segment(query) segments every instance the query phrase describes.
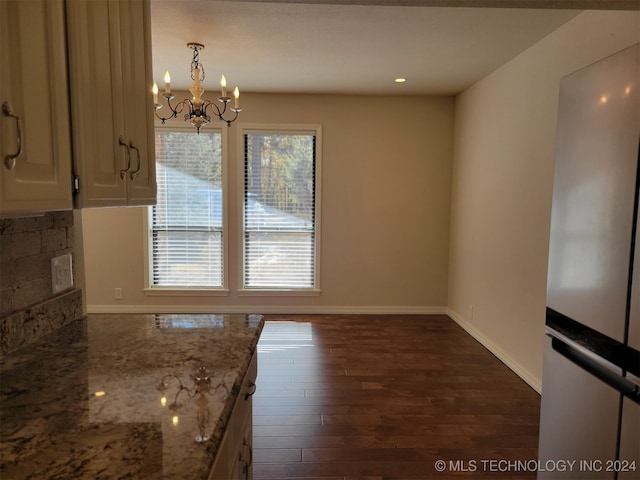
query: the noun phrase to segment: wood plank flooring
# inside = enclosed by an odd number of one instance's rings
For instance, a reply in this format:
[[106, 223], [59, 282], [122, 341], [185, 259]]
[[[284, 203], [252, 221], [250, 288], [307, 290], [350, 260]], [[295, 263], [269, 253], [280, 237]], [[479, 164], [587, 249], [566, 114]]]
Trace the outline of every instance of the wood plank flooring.
[[532, 462], [537, 458], [540, 396], [450, 319], [444, 316], [348, 315], [267, 315], [264, 331], [258, 346], [258, 378], [253, 410], [253, 471], [255, 480], [345, 480], [358, 478], [367, 480], [438, 479], [457, 477], [495, 479], [536, 478]]

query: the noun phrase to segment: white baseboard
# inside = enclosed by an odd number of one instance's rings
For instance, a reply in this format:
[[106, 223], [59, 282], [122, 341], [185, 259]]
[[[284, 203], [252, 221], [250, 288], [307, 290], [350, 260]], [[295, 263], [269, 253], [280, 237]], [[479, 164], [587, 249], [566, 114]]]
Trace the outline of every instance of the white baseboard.
[[476, 340], [486, 348], [524, 381], [533, 389], [538, 393], [541, 394], [542, 389], [540, 380], [535, 377], [527, 370], [523, 368], [520, 364], [474, 327], [467, 322], [458, 314], [447, 307], [447, 315], [451, 318]]
[[447, 314], [447, 308], [439, 306], [434, 307], [424, 306], [302, 306], [249, 306], [195, 305], [87, 305], [87, 311], [90, 315], [94, 313], [111, 314], [127, 314], [180, 313], [236, 313], [259, 314], [376, 314], [419, 315], [443, 315]]

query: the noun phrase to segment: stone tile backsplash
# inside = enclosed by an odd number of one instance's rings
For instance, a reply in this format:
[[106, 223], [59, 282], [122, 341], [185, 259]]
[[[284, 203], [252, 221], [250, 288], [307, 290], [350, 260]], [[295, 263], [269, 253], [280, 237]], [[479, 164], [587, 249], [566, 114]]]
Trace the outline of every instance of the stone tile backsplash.
[[0, 355], [27, 343], [40, 336], [82, 315], [81, 290], [70, 290], [54, 296], [52, 292], [51, 273], [51, 259], [62, 254], [73, 253], [74, 223], [73, 210], [72, 211], [48, 212], [41, 216], [0, 219], [0, 335]]

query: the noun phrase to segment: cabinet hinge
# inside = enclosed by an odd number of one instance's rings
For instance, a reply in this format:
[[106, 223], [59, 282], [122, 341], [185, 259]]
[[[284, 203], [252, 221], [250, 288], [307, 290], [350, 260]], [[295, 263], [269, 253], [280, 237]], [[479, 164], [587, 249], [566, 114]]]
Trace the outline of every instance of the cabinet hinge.
[[76, 175], [74, 175], [73, 178], [73, 187], [72, 189], [74, 194], [77, 194], [79, 191], [79, 177]]

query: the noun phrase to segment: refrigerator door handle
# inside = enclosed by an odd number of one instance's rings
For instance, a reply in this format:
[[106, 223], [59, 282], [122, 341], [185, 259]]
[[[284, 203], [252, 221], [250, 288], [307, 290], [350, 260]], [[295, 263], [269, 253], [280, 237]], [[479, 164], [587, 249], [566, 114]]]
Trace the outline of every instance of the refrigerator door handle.
[[573, 348], [569, 345], [556, 337], [552, 337], [552, 348], [561, 355], [613, 388], [637, 404], [640, 404], [640, 387], [631, 382], [624, 377], [611, 371], [610, 369], [586, 355]]
[[622, 367], [608, 360], [602, 355], [594, 351], [557, 330], [547, 325], [545, 328], [545, 333], [553, 339], [556, 339], [565, 344], [575, 351], [583, 355], [600, 364], [604, 368], [608, 369], [613, 375], [620, 375], [622, 371]]

